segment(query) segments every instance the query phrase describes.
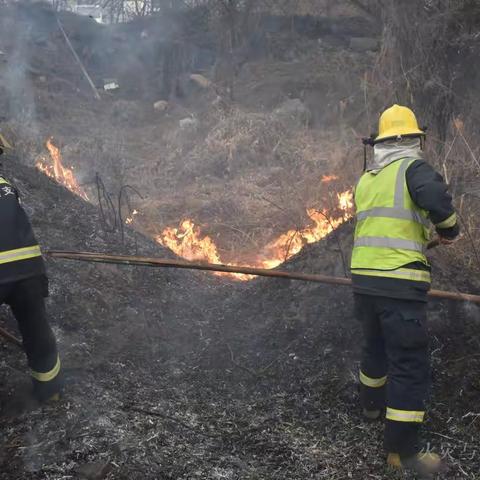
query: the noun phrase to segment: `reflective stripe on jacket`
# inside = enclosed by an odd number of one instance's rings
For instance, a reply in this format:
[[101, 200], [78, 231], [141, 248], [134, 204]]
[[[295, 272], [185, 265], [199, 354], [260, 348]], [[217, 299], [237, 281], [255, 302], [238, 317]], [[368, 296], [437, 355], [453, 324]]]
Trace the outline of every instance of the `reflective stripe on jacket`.
[[6, 251], [0, 252], [0, 264], [2, 264], [24, 260], [25, 260], [41, 256], [41, 251], [39, 245], [34, 245], [36, 246], [22, 248]]
[[4, 177], [0, 176], [0, 219], [2, 226], [0, 230], [0, 284], [12, 282], [46, 273], [40, 248], [36, 239], [27, 215], [20, 203], [17, 189]]
[[401, 279], [425, 282], [430, 282], [430, 272], [401, 267], [417, 262], [429, 266], [425, 254], [429, 238], [429, 229], [428, 212], [416, 206], [409, 193], [405, 176], [407, 170], [415, 158], [402, 158], [391, 163], [378, 172], [365, 172], [356, 187], [355, 198], [357, 220], [351, 266], [352, 274]]

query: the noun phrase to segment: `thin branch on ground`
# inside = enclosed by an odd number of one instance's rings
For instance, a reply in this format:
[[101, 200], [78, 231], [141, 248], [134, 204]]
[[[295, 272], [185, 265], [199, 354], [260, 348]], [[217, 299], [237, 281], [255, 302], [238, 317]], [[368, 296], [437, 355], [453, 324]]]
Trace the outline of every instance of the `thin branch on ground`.
[[233, 351], [231, 347], [228, 342], [224, 340], [225, 345], [229, 351], [231, 363], [236, 367], [245, 372], [251, 375], [256, 378], [259, 378], [260, 375], [256, 372], [238, 363], [235, 359]]
[[124, 405], [120, 408], [125, 411], [129, 411], [139, 413], [150, 416], [158, 417], [175, 423], [189, 430], [206, 437], [218, 439], [220, 435], [205, 432], [196, 427], [192, 427], [181, 420], [177, 418], [157, 411], [149, 410], [131, 405]]

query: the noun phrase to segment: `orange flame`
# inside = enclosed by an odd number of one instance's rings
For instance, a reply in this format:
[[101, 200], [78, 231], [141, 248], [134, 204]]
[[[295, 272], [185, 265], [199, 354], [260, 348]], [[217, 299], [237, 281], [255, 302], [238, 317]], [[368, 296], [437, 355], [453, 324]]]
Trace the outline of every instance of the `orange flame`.
[[[222, 264], [216, 245], [209, 236], [202, 237], [199, 229], [192, 220], [187, 219], [182, 222], [178, 228], [166, 228], [161, 235], [156, 236], [156, 241], [174, 252], [179, 256], [191, 261], [197, 261], [215, 264]], [[229, 276], [241, 280], [248, 280], [254, 277], [250, 275], [218, 272], [214, 273], [218, 276]]]
[[[326, 210], [318, 211], [314, 209], [308, 209], [307, 214], [313, 222], [312, 226], [297, 230], [291, 230], [283, 234], [264, 248], [262, 254], [250, 265], [241, 265], [260, 268], [273, 269], [301, 251], [305, 245], [317, 242], [326, 236], [352, 216], [353, 204], [352, 192], [348, 190], [337, 195], [338, 215], [331, 217]], [[187, 219], [182, 222], [179, 228], [166, 228], [161, 235], [156, 236], [156, 241], [171, 250], [179, 256], [191, 261], [201, 261], [216, 264], [222, 264], [216, 244], [209, 236], [202, 236], [200, 230], [191, 219]], [[222, 276], [230, 276], [239, 280], [250, 280], [254, 276], [241, 274], [217, 273]], [[239, 265], [238, 263], [228, 263], [225, 265]]]
[[338, 180], [339, 178], [338, 176], [334, 175], [323, 175], [321, 181], [323, 183], [330, 183], [331, 181]]
[[198, 227], [196, 227], [193, 221], [187, 219], [182, 222], [179, 228], [166, 228], [162, 234], [155, 239], [164, 246], [170, 249], [178, 255], [190, 261], [205, 261], [218, 264], [221, 263], [216, 246], [210, 237], [206, 236], [202, 238]]
[[59, 148], [53, 144], [53, 139], [51, 138], [47, 140], [46, 145], [50, 155], [51, 165], [48, 165], [41, 160], [36, 161], [36, 167], [46, 175], [54, 179], [71, 191], [87, 201], [89, 200], [88, 196], [84, 190], [79, 185], [73, 173], [73, 167], [69, 168], [64, 167], [62, 161], [62, 156]]

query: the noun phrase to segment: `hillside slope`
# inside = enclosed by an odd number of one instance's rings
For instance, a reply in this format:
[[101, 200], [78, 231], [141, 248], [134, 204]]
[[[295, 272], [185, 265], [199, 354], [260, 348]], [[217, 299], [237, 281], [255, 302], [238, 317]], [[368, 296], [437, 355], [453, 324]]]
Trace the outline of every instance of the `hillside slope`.
[[[239, 283], [202, 273], [140, 269], [50, 260], [51, 294], [48, 304], [69, 380], [66, 397], [59, 405], [19, 412], [17, 396], [27, 385], [25, 360], [11, 345], [3, 348], [0, 376], [1, 428], [0, 479], [106, 478], [111, 479], [286, 479], [351, 478], [359, 480], [382, 472], [381, 425], [364, 425], [357, 409], [356, 361], [359, 351], [358, 328], [351, 315], [350, 295], [347, 289], [268, 279]], [[477, 427], [471, 408], [480, 398], [474, 367], [479, 336], [477, 325], [478, 309], [470, 307], [457, 311], [455, 322], [447, 322], [446, 306], [439, 302], [432, 306], [435, 379], [434, 394], [427, 428], [437, 447], [449, 456], [452, 476], [463, 472], [472, 479], [479, 468], [474, 453], [479, 448]], [[132, 232], [126, 232], [127, 246], [120, 246], [117, 238], [102, 234], [97, 210], [35, 171], [10, 159], [5, 164], [6, 173], [18, 185], [43, 247], [133, 253], [135, 241]], [[343, 275], [338, 244], [348, 253], [349, 225], [294, 258], [286, 268]], [[162, 249], [139, 236], [136, 247], [141, 254], [166, 255]], [[15, 328], [11, 319], [7, 321], [8, 329]]]
[[[361, 166], [361, 145], [358, 138], [371, 127], [357, 128], [365, 110], [364, 73], [374, 60], [378, 31], [362, 17], [344, 18], [278, 17], [266, 18], [237, 57], [239, 64], [231, 86], [232, 67], [217, 52], [215, 32], [207, 30], [201, 16], [187, 15], [178, 18], [148, 17], [124, 25], [102, 26], [88, 18], [62, 12], [59, 19], [102, 97], [97, 101], [60, 32], [53, 11], [41, 3], [30, 9], [20, 6], [0, 6], [0, 105], [0, 128], [22, 153], [21, 161], [33, 166], [40, 157], [48, 156], [44, 143], [51, 137], [61, 150], [66, 166], [73, 166], [76, 176], [96, 203], [95, 172], [99, 172], [109, 191], [116, 192], [124, 185], [129, 184], [140, 190], [144, 200], [135, 198], [136, 226], [151, 237], [189, 217], [217, 242], [225, 261], [239, 261], [284, 232], [308, 224], [306, 208], [326, 202], [329, 193], [318, 185], [323, 174], [341, 177], [335, 190], [346, 191]], [[355, 36], [369, 36], [373, 46], [359, 52], [349, 45]], [[190, 78], [199, 74], [208, 84], [203, 87]], [[117, 82], [119, 89], [104, 91], [104, 85]]]

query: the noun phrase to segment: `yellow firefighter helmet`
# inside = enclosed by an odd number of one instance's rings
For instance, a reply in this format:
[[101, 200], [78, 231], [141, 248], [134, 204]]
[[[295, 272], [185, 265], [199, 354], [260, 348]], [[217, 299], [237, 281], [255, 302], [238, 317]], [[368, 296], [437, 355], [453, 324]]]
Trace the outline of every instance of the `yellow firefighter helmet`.
[[378, 135], [374, 140], [375, 143], [381, 142], [387, 140], [402, 137], [412, 137], [425, 136], [425, 130], [420, 128], [419, 127], [416, 117], [413, 111], [407, 107], [394, 104], [393, 106], [384, 111], [380, 117]]

